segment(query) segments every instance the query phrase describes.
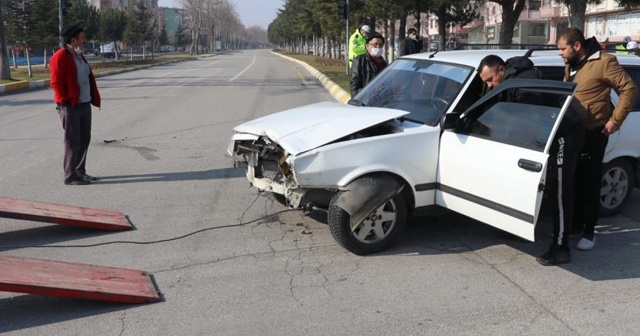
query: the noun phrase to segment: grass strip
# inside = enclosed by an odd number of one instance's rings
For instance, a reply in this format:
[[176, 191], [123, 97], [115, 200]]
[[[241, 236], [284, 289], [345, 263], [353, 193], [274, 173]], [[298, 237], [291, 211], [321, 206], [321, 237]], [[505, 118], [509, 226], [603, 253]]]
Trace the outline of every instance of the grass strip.
[[350, 77], [346, 74], [345, 61], [344, 59], [335, 59], [311, 55], [306, 55], [283, 52], [284, 51], [276, 51], [285, 55], [304, 62], [315, 68], [329, 78], [347, 92], [350, 92]]

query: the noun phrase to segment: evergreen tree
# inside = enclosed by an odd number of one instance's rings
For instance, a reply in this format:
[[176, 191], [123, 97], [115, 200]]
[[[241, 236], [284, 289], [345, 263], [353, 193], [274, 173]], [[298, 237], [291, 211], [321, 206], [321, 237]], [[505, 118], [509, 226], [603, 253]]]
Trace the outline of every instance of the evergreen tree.
[[[83, 27], [87, 40], [92, 40], [98, 37], [100, 29], [100, 11], [95, 7], [89, 4], [89, 2], [85, 0], [67, 0], [70, 5], [66, 7], [64, 15], [64, 22], [71, 24], [76, 24]], [[57, 15], [56, 20], [57, 22]]]
[[[124, 40], [131, 46], [144, 46], [145, 42], [153, 40], [154, 23], [152, 20], [153, 16], [146, 6], [144, 0], [138, 0], [133, 2], [134, 4], [133, 11], [129, 13], [126, 28], [124, 32]], [[143, 56], [144, 54], [144, 47], [143, 49]]]
[[[106, 9], [100, 12], [100, 27], [98, 37], [103, 42], [112, 42], [116, 45], [118, 41], [123, 41], [124, 34], [127, 24], [127, 15], [124, 11], [116, 9]], [[116, 50], [115, 55], [116, 59], [119, 59], [119, 54]]]
[[51, 46], [57, 39], [58, 32], [57, 13], [58, 4], [56, 0], [3, 0], [5, 13], [4, 17], [5, 21], [7, 37], [8, 39], [23, 48], [27, 59], [29, 77], [33, 77], [29, 52], [31, 48]]
[[160, 33], [159, 38], [159, 42], [161, 46], [164, 46], [169, 44], [169, 39], [167, 34], [166, 29], [163, 28]]

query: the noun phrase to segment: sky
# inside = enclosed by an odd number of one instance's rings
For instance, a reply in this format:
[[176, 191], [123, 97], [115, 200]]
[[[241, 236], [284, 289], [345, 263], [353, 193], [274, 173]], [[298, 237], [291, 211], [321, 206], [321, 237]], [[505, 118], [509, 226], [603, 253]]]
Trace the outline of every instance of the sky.
[[[276, 16], [277, 10], [284, 6], [284, 0], [231, 0], [235, 5], [236, 10], [239, 15], [241, 20], [246, 27], [258, 25], [266, 30]], [[159, 6], [164, 7], [180, 7], [180, 0], [159, 0]]]

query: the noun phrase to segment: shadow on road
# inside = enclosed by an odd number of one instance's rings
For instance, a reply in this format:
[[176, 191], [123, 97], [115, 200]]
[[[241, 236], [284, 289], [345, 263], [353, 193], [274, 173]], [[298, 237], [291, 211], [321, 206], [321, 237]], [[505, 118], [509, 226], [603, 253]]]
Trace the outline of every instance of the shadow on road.
[[95, 230], [84, 228], [58, 225], [54, 224], [42, 224], [46, 226], [25, 229], [21, 230], [5, 232], [0, 232], [0, 252], [19, 249], [29, 246], [45, 246], [61, 242], [65, 242], [99, 236], [112, 234], [125, 231], [111, 231]]
[[125, 184], [130, 183], [153, 182], [187, 181], [235, 178], [245, 177], [245, 169], [227, 168], [222, 168], [220, 169], [213, 169], [201, 171], [181, 172], [156, 173], [150, 174], [124, 175], [104, 176], [100, 176], [100, 180], [91, 183], [93, 184]]
[[[24, 107], [25, 105], [34, 104], [51, 104], [51, 109], [55, 111], [55, 105], [53, 101], [53, 97], [52, 99], [10, 99], [2, 100], [2, 105], [5, 106], [19, 106]], [[13, 98], [16, 95], [12, 95]], [[23, 91], [26, 92], [28, 91]]]
[[[493, 246], [506, 245], [534, 258], [544, 253], [551, 243], [552, 225], [547, 213], [536, 227], [536, 243], [530, 242], [482, 223], [455, 213], [447, 213], [438, 217], [422, 217], [411, 220], [403, 234], [391, 249], [378, 255], [412, 254], [425, 255], [478, 252]], [[640, 278], [640, 192], [636, 191], [633, 198], [622, 214], [607, 218], [601, 218], [596, 229], [596, 247], [590, 251], [580, 251], [575, 249], [579, 235], [574, 236], [570, 242], [572, 258], [572, 263], [557, 266], [591, 281], [631, 279]], [[535, 267], [544, 267], [532, 262]]]
[[[495, 267], [511, 267], [505, 265], [505, 258], [510, 263], [522, 263], [522, 259], [515, 259], [517, 255], [523, 254], [531, 258], [529, 265], [536, 272], [548, 269], [534, 261], [536, 257], [544, 253], [551, 243], [552, 223], [548, 213], [543, 213], [540, 222], [536, 228], [536, 242], [530, 242], [511, 234], [453, 212], [445, 212], [437, 216], [423, 217], [414, 217], [408, 222], [404, 232], [390, 249], [365, 258], [374, 258], [378, 256], [410, 255], [425, 256], [452, 254], [475, 253], [487, 263]], [[572, 263], [558, 266], [565, 270], [592, 281], [635, 279], [640, 277], [640, 191], [636, 190], [631, 201], [622, 213], [613, 217], [601, 218], [596, 229], [597, 246], [591, 251], [580, 251], [575, 249], [579, 235], [572, 236], [570, 243], [572, 258]], [[323, 224], [327, 223], [326, 213], [314, 212], [306, 216]], [[496, 262], [491, 256], [500, 255], [500, 261]], [[430, 262], [427, 257], [424, 262]], [[497, 252], [501, 247], [503, 251]]]
[[[143, 305], [133, 305], [107, 302], [91, 301], [57, 298], [32, 295], [22, 295], [10, 298], [0, 299], [0, 333], [15, 331], [67, 321], [119, 311], [124, 311], [133, 307], [142, 307]], [[28, 312], [28, 316], [25, 316], [25, 312]]]

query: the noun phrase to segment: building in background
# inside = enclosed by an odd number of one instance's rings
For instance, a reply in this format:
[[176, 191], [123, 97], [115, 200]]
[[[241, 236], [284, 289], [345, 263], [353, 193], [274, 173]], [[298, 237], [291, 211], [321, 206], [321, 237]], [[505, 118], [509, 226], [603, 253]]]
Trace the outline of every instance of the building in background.
[[[587, 6], [584, 31], [586, 37], [596, 36], [600, 41], [621, 42], [627, 36], [636, 41], [640, 40], [640, 8], [628, 11], [622, 7], [614, 0], [605, 0], [601, 3]], [[568, 11], [566, 7], [555, 1], [545, 0], [541, 10], [541, 17], [545, 18], [549, 23], [550, 28], [549, 37], [549, 41], [554, 43], [558, 32], [568, 27]]]
[[[134, 0], [89, 0], [90, 4], [99, 9], [113, 8], [115, 9], [119, 8], [124, 9], [129, 9], [129, 3], [134, 3]], [[158, 9], [158, 0], [144, 0], [146, 7], [154, 11]]]
[[[567, 7], [554, 0], [528, 0], [514, 29], [512, 44], [555, 44], [557, 33], [569, 27], [569, 15]], [[604, 0], [599, 4], [588, 5], [585, 18], [585, 26], [581, 27], [587, 37], [595, 36], [602, 42], [621, 42], [627, 36], [636, 41], [640, 41], [640, 7], [628, 12], [614, 0]], [[463, 27], [457, 26], [447, 26], [445, 39], [450, 49], [457, 43], [473, 43], [477, 44], [498, 43], [502, 25], [502, 11], [501, 6], [493, 2], [486, 2], [480, 8], [480, 17]], [[438, 33], [437, 16], [433, 15], [421, 14], [421, 35], [428, 37], [432, 44], [437, 43], [439, 34]], [[437, 44], [430, 46], [430, 49], [437, 48]]]
[[161, 7], [157, 9], [158, 16], [159, 30], [165, 29], [168, 37], [170, 38], [174, 38], [178, 27], [182, 25], [184, 29], [188, 29], [185, 26], [185, 10], [180, 8], [175, 8]]

